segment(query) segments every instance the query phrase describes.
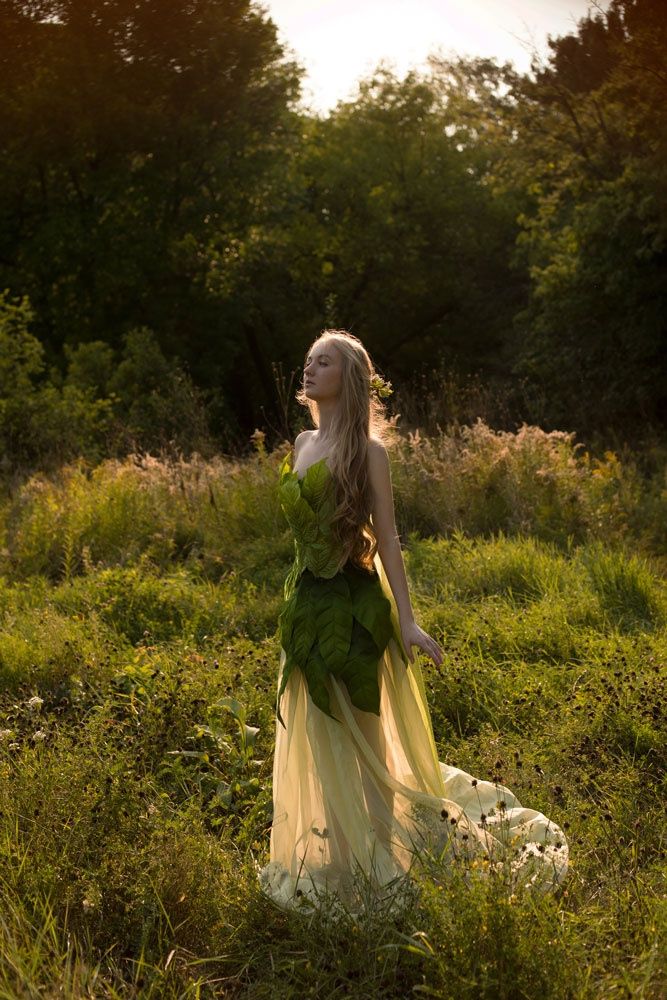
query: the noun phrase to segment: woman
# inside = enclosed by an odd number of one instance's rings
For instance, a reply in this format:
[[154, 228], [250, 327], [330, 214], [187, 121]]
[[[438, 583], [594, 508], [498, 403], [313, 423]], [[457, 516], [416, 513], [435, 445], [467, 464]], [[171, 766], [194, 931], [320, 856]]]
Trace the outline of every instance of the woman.
[[438, 666], [444, 661], [441, 647], [415, 622], [395, 520], [387, 445], [392, 430], [379, 397], [392, 391], [375, 372], [361, 341], [345, 331], [325, 330], [308, 351], [298, 400], [308, 407], [316, 429], [300, 433], [280, 469], [280, 501], [295, 538], [295, 561], [286, 580], [280, 623], [281, 644], [273, 784], [274, 809], [269, 863], [259, 874], [263, 890], [283, 908], [318, 902], [330, 894], [353, 906], [359, 879], [375, 888], [397, 885], [424, 851], [446, 859], [460, 855], [479, 858], [483, 864], [505, 864], [513, 877], [536, 885], [557, 884], [567, 869], [567, 844], [561, 830], [540, 812], [522, 808], [510, 790], [438, 761], [421, 672], [412, 650], [419, 648]]

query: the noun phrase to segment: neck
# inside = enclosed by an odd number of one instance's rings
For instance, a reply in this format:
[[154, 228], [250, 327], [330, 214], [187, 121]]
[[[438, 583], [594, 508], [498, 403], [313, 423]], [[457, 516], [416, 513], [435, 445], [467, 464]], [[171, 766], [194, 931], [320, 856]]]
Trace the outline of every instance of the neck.
[[332, 429], [334, 417], [338, 407], [338, 400], [325, 400], [318, 403], [318, 415], [319, 419], [318, 430], [318, 438], [327, 438]]

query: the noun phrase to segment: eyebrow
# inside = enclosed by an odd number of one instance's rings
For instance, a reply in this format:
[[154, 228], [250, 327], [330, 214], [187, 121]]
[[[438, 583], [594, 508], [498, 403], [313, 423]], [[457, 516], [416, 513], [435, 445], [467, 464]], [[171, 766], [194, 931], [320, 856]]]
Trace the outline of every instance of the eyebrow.
[[[323, 353], [319, 355], [320, 359], [324, 358], [331, 359], [329, 355], [325, 353]], [[309, 359], [313, 356], [312, 355], [308, 355], [306, 359], [306, 361], [311, 360]]]

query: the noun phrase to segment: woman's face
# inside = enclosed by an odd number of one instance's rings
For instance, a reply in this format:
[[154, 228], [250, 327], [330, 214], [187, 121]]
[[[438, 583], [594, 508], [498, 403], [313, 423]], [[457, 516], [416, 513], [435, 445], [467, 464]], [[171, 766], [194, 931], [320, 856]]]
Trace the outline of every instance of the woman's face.
[[304, 392], [308, 398], [318, 402], [335, 399], [340, 395], [342, 380], [342, 357], [341, 353], [332, 341], [318, 341], [311, 349], [304, 367]]

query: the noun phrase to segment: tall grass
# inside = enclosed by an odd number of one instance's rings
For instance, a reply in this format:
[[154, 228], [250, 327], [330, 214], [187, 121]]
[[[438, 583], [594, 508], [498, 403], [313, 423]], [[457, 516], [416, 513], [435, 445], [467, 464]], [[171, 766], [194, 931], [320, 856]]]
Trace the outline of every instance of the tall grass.
[[645, 524], [641, 552], [632, 549], [637, 513], [646, 501], [639, 475], [610, 457], [598, 464], [578, 454], [566, 437], [526, 429], [509, 439], [478, 426], [455, 440], [411, 438], [401, 443], [392, 459], [400, 528], [406, 537], [406, 562], [418, 619], [446, 651], [442, 666], [422, 662], [440, 758], [483, 777], [497, 776], [527, 806], [543, 810], [567, 831], [572, 863], [566, 883], [554, 893], [536, 896], [493, 876], [470, 880], [464, 868], [433, 859], [419, 871], [399, 912], [375, 897], [358, 917], [341, 911], [283, 914], [259, 893], [256, 869], [268, 860], [275, 684], [278, 662], [277, 611], [293, 545], [275, 500], [278, 454], [257, 453], [245, 462], [159, 462], [153, 459], [64, 468], [56, 478], [35, 477], [7, 502], [0, 518], [6, 529], [0, 589], [0, 998], [47, 997], [115, 998], [312, 997], [572, 998], [627, 997], [657, 1000], [667, 992], [664, 797], [667, 756], [667, 589]]
[[[132, 565], [141, 560], [162, 569], [175, 562], [198, 568], [209, 579], [217, 579], [236, 569], [255, 582], [279, 583], [272, 567], [288, 557], [291, 545], [277, 502], [275, 483], [278, 464], [288, 445], [268, 455], [259, 435], [255, 453], [244, 461], [188, 459], [161, 461], [148, 455], [104, 462], [94, 468], [82, 462], [64, 466], [56, 477], [33, 475], [0, 509], [0, 526], [5, 532], [0, 551], [0, 571], [13, 580], [43, 575], [52, 580], [69, 579], [94, 568]], [[667, 558], [667, 489], [657, 480], [646, 484], [635, 464], [623, 465], [612, 451], [597, 460], [573, 441], [573, 435], [524, 426], [517, 433], [495, 432], [481, 421], [454, 434], [425, 438], [418, 431], [400, 439], [391, 456], [398, 525], [403, 534], [445, 535], [458, 530], [470, 536], [497, 534], [526, 535], [552, 542], [562, 549], [591, 538], [640, 546], [655, 558]]]

